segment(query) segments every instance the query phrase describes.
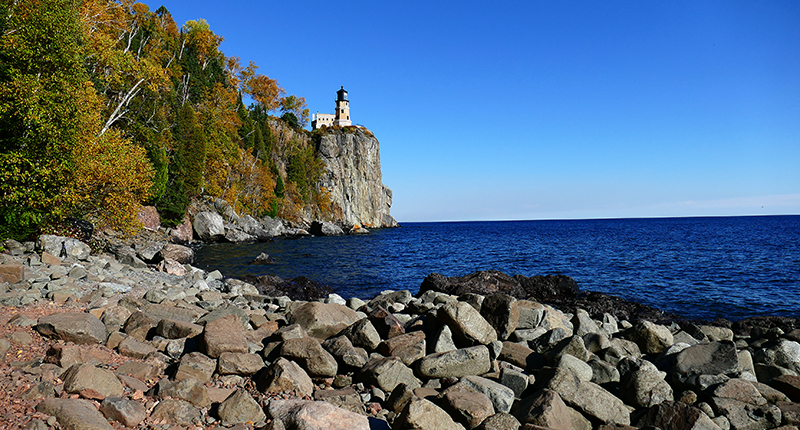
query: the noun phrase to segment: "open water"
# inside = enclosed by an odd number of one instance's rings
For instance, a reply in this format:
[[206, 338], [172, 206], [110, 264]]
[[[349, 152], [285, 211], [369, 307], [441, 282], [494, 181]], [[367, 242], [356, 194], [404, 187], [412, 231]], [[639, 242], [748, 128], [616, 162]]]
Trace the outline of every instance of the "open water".
[[[316, 237], [297, 239], [278, 239], [271, 243], [206, 245], [197, 250], [196, 265], [207, 270], [218, 269], [227, 276], [271, 274], [287, 278], [302, 276], [330, 285], [343, 297], [369, 298], [386, 289], [417, 291], [424, 277], [434, 272], [449, 276], [462, 276], [481, 270], [498, 270], [511, 275], [565, 274], [574, 278], [582, 290], [605, 292], [690, 318], [709, 319], [720, 317], [736, 320], [749, 316], [776, 315], [800, 318], [800, 216], [754, 216], [746, 217], [679, 218], [477, 222], [404, 223], [400, 229], [375, 230], [368, 236]], [[262, 266], [247, 264], [262, 252], [272, 255], [277, 264]]]

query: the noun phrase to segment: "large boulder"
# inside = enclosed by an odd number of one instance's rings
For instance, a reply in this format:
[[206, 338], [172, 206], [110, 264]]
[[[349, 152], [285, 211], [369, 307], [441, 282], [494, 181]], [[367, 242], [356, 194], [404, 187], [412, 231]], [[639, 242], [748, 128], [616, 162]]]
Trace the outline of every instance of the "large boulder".
[[36, 245], [36, 249], [41, 252], [46, 252], [57, 257], [67, 258], [71, 257], [77, 260], [87, 260], [91, 252], [91, 248], [86, 244], [76, 239], [66, 237], [51, 235], [40, 235], [37, 240]]
[[488, 417], [494, 415], [495, 411], [493, 405], [487, 396], [464, 384], [457, 384], [450, 387], [443, 392], [441, 396], [442, 408], [449, 412], [452, 417], [469, 429], [473, 429], [482, 423]]
[[290, 324], [298, 324], [307, 332], [309, 336], [324, 339], [334, 336], [358, 320], [359, 316], [355, 311], [343, 305], [331, 303], [327, 304], [316, 302], [310, 302], [293, 309], [289, 316]]
[[238, 389], [228, 397], [219, 405], [218, 414], [224, 426], [251, 422], [255, 424], [266, 420], [266, 416], [260, 405], [253, 398], [248, 392], [242, 389]]
[[217, 367], [217, 361], [212, 359], [205, 355], [199, 352], [192, 352], [183, 356], [180, 361], [177, 371], [174, 378], [178, 380], [190, 378], [203, 382], [209, 381]]
[[478, 376], [465, 376], [458, 382], [468, 386], [487, 396], [492, 403], [496, 411], [506, 413], [510, 411], [516, 395], [512, 389], [494, 381]]
[[260, 223], [249, 215], [244, 215], [235, 220], [235, 225], [243, 232], [261, 241], [269, 240], [273, 236], [269, 231], [265, 230], [261, 223]]
[[732, 379], [717, 387], [714, 391], [710, 403], [718, 414], [726, 417], [730, 423], [731, 428], [735, 430], [741, 430], [771, 428], [777, 427], [781, 422], [781, 410], [775, 405], [769, 404], [756, 388], [747, 381], [739, 379]]
[[485, 345], [479, 345], [478, 346], [451, 351], [431, 354], [426, 356], [419, 361], [418, 370], [420, 375], [426, 378], [457, 378], [469, 375], [481, 375], [488, 372], [491, 367], [491, 362], [489, 350]]
[[49, 398], [39, 403], [36, 407], [36, 411], [48, 415], [55, 416], [62, 428], [66, 430], [113, 430], [113, 428], [98, 410], [91, 401], [80, 399], [71, 399]]
[[218, 213], [212, 212], [201, 212], [195, 215], [193, 225], [196, 236], [201, 240], [212, 241], [221, 239], [225, 235], [224, 220]]
[[218, 358], [221, 354], [226, 352], [243, 353], [249, 352], [248, 343], [241, 323], [239, 319], [236, 315], [230, 315], [208, 322], [205, 327], [203, 334], [203, 339], [207, 356], [214, 358]]
[[39, 318], [38, 323], [34, 328], [43, 336], [75, 343], [78, 344], [86, 344], [105, 343], [106, 337], [106, 327], [97, 317], [90, 313], [70, 313], [66, 312], [53, 314]]
[[296, 363], [281, 357], [271, 364], [257, 382], [258, 389], [262, 392], [267, 393], [279, 393], [289, 391], [295, 391], [298, 395], [311, 396], [314, 390], [314, 384], [306, 372]]
[[624, 402], [598, 385], [588, 381], [581, 381], [573, 374], [561, 369], [554, 369], [553, 375], [546, 384], [546, 388], [556, 391], [567, 404], [589, 417], [606, 424], [612, 423], [626, 425], [630, 425], [630, 412]]
[[653, 323], [649, 321], [638, 321], [632, 328], [629, 337], [629, 339], [637, 344], [643, 353], [650, 354], [660, 354], [667, 350], [674, 342], [672, 334], [667, 327]]
[[76, 364], [71, 367], [63, 374], [64, 390], [69, 393], [79, 393], [85, 390], [92, 390], [100, 394], [103, 398], [111, 396], [116, 397], [122, 396], [124, 392], [124, 387], [114, 373], [105, 369], [98, 368], [90, 364]]
[[495, 330], [477, 310], [466, 302], [459, 302], [446, 303], [438, 310], [437, 315], [438, 319], [443, 323], [448, 325], [452, 331], [457, 345], [464, 346], [470, 346], [478, 344], [487, 345], [497, 340], [497, 334]]
[[164, 245], [160, 250], [159, 253], [162, 259], [170, 259], [178, 262], [182, 264], [190, 264], [194, 262], [194, 251], [188, 247], [176, 244], [169, 243]]
[[366, 416], [335, 406], [327, 402], [302, 400], [284, 400], [276, 399], [269, 402], [268, 411], [273, 420], [280, 421], [287, 429], [320, 430], [370, 430], [370, 423]]
[[359, 376], [364, 382], [378, 387], [385, 392], [391, 392], [401, 383], [412, 389], [417, 388], [421, 386], [420, 382], [414, 375], [413, 371], [403, 363], [400, 359], [393, 357], [380, 357], [378, 356], [367, 362], [360, 371]]
[[425, 356], [426, 350], [426, 337], [424, 332], [420, 331], [413, 332], [397, 336], [380, 343], [378, 347], [378, 352], [385, 356], [392, 356], [400, 358], [406, 365], [410, 365], [419, 359]]
[[332, 377], [336, 375], [338, 367], [335, 358], [323, 348], [317, 340], [307, 337], [284, 340], [279, 353], [284, 357], [295, 361], [303, 367], [311, 377]]
[[673, 401], [673, 391], [670, 385], [666, 382], [665, 378], [666, 374], [659, 371], [653, 363], [642, 359], [626, 358], [619, 363], [618, 367], [620, 374], [620, 390], [621, 398], [629, 404], [639, 407], [649, 407], [667, 401]]
[[569, 408], [555, 391], [545, 389], [541, 390], [522, 400], [516, 410], [516, 418], [522, 423], [527, 423], [555, 430], [572, 430], [572, 424]]
[[397, 428], [408, 429], [433, 430], [465, 430], [461, 424], [455, 422], [445, 411], [428, 400], [424, 399], [412, 399], [397, 418], [395, 425]]
[[345, 336], [339, 336], [327, 339], [322, 346], [341, 364], [352, 368], [360, 368], [364, 366], [369, 359], [367, 351], [363, 348], [355, 347], [349, 339]]
[[673, 379], [677, 382], [692, 386], [696, 385], [698, 376], [703, 375], [724, 375], [737, 371], [739, 363], [738, 355], [734, 343], [730, 341], [703, 343], [691, 346], [678, 353], [675, 358], [675, 364], [672, 369], [673, 373]]
[[260, 221], [261, 227], [266, 231], [268, 235], [273, 236], [278, 236], [282, 235], [286, 233], [286, 229], [284, 225], [280, 220], [272, 218], [268, 216], [264, 216]]
[[498, 293], [487, 296], [484, 300], [481, 307], [480, 313], [490, 324], [495, 330], [499, 339], [505, 340], [516, 330], [519, 320], [519, 308], [515, 298], [506, 294]]
[[314, 221], [311, 225], [310, 232], [312, 235], [319, 236], [337, 236], [344, 235], [344, 231], [339, 227], [332, 223], [324, 221], [322, 222], [318, 221]]
[[697, 408], [681, 402], [666, 401], [650, 407], [638, 423], [639, 427], [650, 426], [664, 429], [683, 430], [722, 430], [704, 412]]

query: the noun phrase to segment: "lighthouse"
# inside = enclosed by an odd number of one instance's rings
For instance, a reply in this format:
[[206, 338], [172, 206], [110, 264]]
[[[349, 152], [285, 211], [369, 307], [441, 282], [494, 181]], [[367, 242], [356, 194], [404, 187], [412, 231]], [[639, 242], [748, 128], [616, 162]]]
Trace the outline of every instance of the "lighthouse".
[[336, 108], [334, 123], [334, 125], [345, 126], [351, 126], [349, 103], [347, 91], [341, 86], [340, 90], [337, 91]]

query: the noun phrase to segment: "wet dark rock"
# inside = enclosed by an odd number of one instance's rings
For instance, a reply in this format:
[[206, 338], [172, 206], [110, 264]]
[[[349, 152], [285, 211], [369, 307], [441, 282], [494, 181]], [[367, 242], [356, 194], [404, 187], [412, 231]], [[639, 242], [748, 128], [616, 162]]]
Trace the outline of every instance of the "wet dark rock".
[[302, 276], [285, 280], [276, 276], [254, 276], [250, 275], [243, 278], [246, 282], [254, 285], [258, 290], [259, 294], [275, 297], [282, 296], [287, 296], [293, 300], [299, 300], [308, 301], [320, 299], [326, 297], [333, 292], [333, 289], [328, 285], [314, 281]]
[[422, 281], [417, 298], [429, 290], [458, 296], [470, 293], [488, 296], [492, 294], [501, 293], [520, 299], [552, 304], [563, 311], [573, 313], [579, 308], [587, 311], [593, 318], [601, 319], [604, 313], [611, 314], [619, 320], [644, 320], [656, 322], [674, 321], [683, 320], [679, 316], [661, 311], [655, 308], [626, 300], [622, 298], [598, 292], [580, 292], [576, 281], [567, 275], [551, 275], [527, 277], [522, 275], [509, 276], [499, 271], [481, 271], [461, 277], [449, 277], [436, 273], [430, 274]]
[[747, 318], [733, 323], [731, 327], [736, 335], [756, 337], [761, 337], [772, 329], [779, 328], [785, 333], [791, 332], [793, 330], [800, 327], [800, 319], [776, 316], [762, 316]]
[[423, 281], [419, 290], [419, 295], [430, 290], [457, 296], [468, 293], [474, 293], [483, 295], [487, 295], [495, 293], [504, 293], [516, 297], [523, 297], [524, 291], [517, 280], [503, 273], [496, 271], [482, 271], [461, 277], [447, 277], [437, 273], [433, 273], [427, 276]]

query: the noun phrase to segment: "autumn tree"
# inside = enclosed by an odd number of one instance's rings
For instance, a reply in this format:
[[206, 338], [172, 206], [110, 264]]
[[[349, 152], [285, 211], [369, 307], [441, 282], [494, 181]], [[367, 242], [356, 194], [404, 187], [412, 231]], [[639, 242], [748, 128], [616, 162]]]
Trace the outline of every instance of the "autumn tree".
[[289, 113], [293, 114], [297, 124], [297, 127], [304, 128], [308, 126], [309, 112], [305, 98], [292, 95], [290, 95], [283, 98], [280, 102], [280, 109], [283, 115]]
[[285, 90], [279, 86], [275, 80], [263, 75], [255, 75], [246, 81], [244, 85], [244, 92], [252, 97], [258, 105], [260, 105], [266, 112], [277, 110], [280, 106], [282, 96], [285, 94]]
[[101, 107], [102, 103], [86, 73], [79, 17], [80, 0], [30, 0], [24, 2], [4, 3], [6, 10], [0, 42], [0, 51], [5, 67], [0, 88], [0, 125], [3, 131], [0, 141], [0, 236], [23, 237], [33, 233], [43, 225], [56, 223], [68, 216], [91, 216], [93, 221], [117, 227], [124, 227], [134, 222], [135, 211], [131, 212], [149, 190], [152, 171], [143, 154], [122, 136], [115, 134], [103, 136]]

